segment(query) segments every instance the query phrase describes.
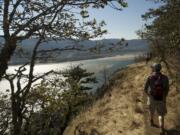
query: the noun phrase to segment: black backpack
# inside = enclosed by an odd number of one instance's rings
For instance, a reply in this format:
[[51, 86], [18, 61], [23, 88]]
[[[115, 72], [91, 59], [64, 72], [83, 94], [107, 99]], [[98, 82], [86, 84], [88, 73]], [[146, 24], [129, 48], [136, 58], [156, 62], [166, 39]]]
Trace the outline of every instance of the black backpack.
[[158, 101], [162, 101], [163, 99], [164, 92], [163, 94], [164, 90], [163, 92], [163, 77], [160, 73], [160, 75], [155, 75], [151, 76], [152, 82], [153, 82], [153, 86], [151, 92], [152, 97], [156, 100]]

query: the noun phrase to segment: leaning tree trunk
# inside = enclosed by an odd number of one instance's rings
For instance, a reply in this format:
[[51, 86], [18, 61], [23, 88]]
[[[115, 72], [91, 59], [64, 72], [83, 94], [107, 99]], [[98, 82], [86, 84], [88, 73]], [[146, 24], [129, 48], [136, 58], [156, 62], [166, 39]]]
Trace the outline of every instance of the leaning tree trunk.
[[8, 68], [8, 63], [11, 58], [11, 57], [13, 54], [16, 48], [16, 44], [17, 40], [16, 39], [11, 37], [11, 38], [5, 40], [5, 42], [4, 46], [1, 51], [0, 56], [0, 81]]

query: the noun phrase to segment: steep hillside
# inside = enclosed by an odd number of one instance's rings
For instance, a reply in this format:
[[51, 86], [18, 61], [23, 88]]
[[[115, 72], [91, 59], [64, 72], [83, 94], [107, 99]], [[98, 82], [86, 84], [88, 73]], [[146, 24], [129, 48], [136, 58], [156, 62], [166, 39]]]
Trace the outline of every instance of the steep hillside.
[[[131, 65], [124, 69], [118, 72], [113, 78], [112, 84], [104, 96], [93, 104], [89, 109], [82, 113], [76, 118], [71, 122], [64, 135], [160, 135], [160, 129], [156, 128], [150, 127], [148, 119], [148, 110], [146, 104], [146, 97], [143, 92], [143, 88], [144, 82], [150, 71], [149, 65], [146, 65], [142, 63], [138, 63], [140, 64], [135, 64]], [[180, 93], [175, 89], [174, 85], [170, 85], [170, 92], [167, 101], [168, 113], [165, 119], [165, 126], [167, 130], [166, 135], [180, 135]], [[162, 70], [165, 74], [167, 73], [165, 69]]]

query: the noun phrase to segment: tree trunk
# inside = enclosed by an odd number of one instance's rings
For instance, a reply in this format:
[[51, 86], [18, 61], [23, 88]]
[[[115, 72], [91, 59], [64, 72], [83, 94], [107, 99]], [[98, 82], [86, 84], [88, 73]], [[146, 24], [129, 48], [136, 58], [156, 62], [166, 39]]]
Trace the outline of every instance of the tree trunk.
[[12, 97], [12, 122], [13, 126], [12, 131], [12, 135], [21, 135], [22, 123], [22, 114], [20, 106], [20, 99], [16, 98], [16, 97], [14, 94]]
[[61, 131], [60, 135], [64, 135], [64, 133], [66, 129], [67, 128], [69, 123], [71, 119], [71, 107], [69, 107], [69, 114], [68, 112], [65, 118], [65, 122], [63, 126], [61, 127]]
[[12, 38], [12, 37], [10, 38], [5, 40], [5, 44], [1, 51], [0, 56], [0, 70], [1, 68], [0, 73], [0, 81], [8, 68], [8, 63], [16, 48], [16, 42], [17, 42], [16, 38]]

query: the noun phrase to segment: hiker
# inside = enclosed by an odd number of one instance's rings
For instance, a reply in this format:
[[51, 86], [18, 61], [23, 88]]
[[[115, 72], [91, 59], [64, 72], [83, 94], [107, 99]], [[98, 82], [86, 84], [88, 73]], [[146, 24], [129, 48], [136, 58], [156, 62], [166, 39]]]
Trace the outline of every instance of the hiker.
[[164, 118], [167, 112], [166, 103], [166, 98], [168, 94], [169, 90], [169, 82], [168, 77], [164, 75], [160, 72], [161, 70], [161, 64], [156, 64], [156, 63], [151, 66], [152, 72], [150, 76], [148, 78], [145, 84], [144, 92], [148, 95], [148, 102], [150, 114], [150, 120], [151, 126], [157, 126], [154, 123], [154, 115], [156, 111], [158, 115], [159, 126], [158, 127], [162, 129], [162, 132], [164, 132]]
[[148, 63], [152, 58], [152, 53], [150, 51], [148, 54], [147, 52], [145, 57], [146, 61], [146, 64], [148, 64]]

